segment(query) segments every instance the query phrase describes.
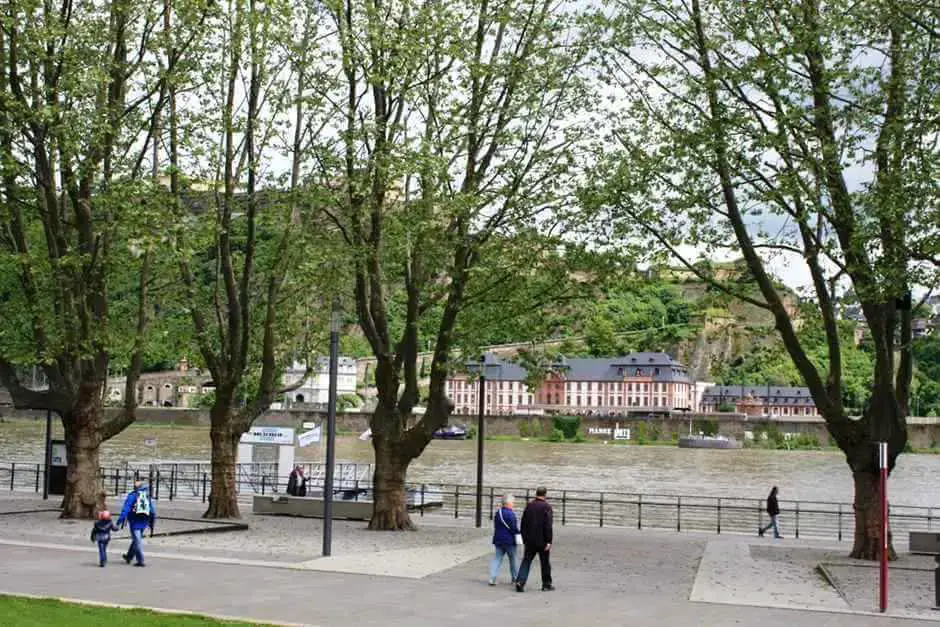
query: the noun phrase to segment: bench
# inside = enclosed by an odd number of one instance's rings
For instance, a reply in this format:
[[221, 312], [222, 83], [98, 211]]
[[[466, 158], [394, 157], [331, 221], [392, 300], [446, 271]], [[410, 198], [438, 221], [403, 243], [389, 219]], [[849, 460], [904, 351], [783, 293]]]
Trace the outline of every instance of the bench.
[[[322, 498], [314, 497], [299, 497], [284, 495], [265, 496], [255, 495], [253, 499], [253, 505], [252, 510], [254, 514], [271, 515], [283, 515], [303, 517], [323, 518], [324, 502]], [[355, 501], [333, 500], [332, 515], [333, 519], [358, 520], [369, 520], [372, 516], [374, 504], [370, 501]]]
[[909, 534], [909, 551], [914, 554], [932, 555], [940, 557], [940, 532], [925, 532], [911, 531]]

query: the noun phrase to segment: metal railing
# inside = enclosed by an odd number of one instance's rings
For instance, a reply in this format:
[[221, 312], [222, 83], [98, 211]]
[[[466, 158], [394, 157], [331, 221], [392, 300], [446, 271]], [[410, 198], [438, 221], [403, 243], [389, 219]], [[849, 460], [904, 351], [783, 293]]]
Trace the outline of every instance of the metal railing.
[[[549, 501], [553, 505], [555, 525], [568, 525], [741, 534], [752, 535], [768, 521], [763, 498], [701, 496], [570, 490], [549, 490]], [[211, 491], [211, 468], [209, 464], [179, 463], [99, 469], [99, 485], [109, 496], [125, 494], [137, 479], [148, 481], [155, 500], [206, 500]], [[855, 518], [852, 504], [820, 501], [781, 501], [780, 527], [783, 535], [797, 538], [852, 539], [854, 532]], [[474, 518], [476, 486], [453, 484], [413, 483], [407, 485], [409, 503], [423, 516], [427, 513], [457, 519]], [[275, 494], [285, 492], [286, 482], [269, 471], [276, 465], [260, 463], [236, 465], [237, 489], [241, 496]], [[337, 464], [334, 496], [346, 500], [372, 500], [372, 481], [360, 478], [371, 474], [371, 464]], [[940, 529], [934, 507], [890, 505], [890, 524], [896, 538], [910, 531], [934, 531]], [[41, 493], [44, 476], [43, 464], [0, 463], [0, 489]], [[534, 489], [500, 486], [484, 487], [483, 504], [487, 518], [494, 512], [504, 494], [513, 494], [520, 503], [534, 499]], [[308, 492], [322, 491], [322, 481], [308, 480]], [[321, 476], [313, 464], [305, 464], [305, 473], [313, 477]]]

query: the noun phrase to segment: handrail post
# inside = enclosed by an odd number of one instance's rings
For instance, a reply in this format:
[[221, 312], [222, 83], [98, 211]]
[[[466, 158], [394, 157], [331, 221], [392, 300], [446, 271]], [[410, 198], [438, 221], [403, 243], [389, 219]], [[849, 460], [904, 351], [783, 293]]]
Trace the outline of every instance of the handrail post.
[[14, 489], [15, 471], [16, 463], [12, 461], [11, 465], [10, 482], [10, 491], [12, 492]]
[[842, 539], [842, 505], [843, 504], [839, 503], [838, 508], [838, 539], [841, 543]]
[[207, 489], [208, 477], [207, 473], [203, 470], [202, 491], [202, 502], [206, 502], [207, 494]]
[[[420, 517], [424, 516], [425, 505], [426, 501], [425, 497], [426, 491], [426, 484], [422, 483], [421, 486], [421, 502]], [[356, 482], [357, 486], [356, 494], [356, 498], [358, 501], [358, 478]]]
[[562, 499], [562, 526], [565, 526], [566, 522], [566, 492], [567, 491], [563, 490]]
[[599, 525], [602, 529], [604, 525], [604, 494], [602, 491], [600, 494], [600, 507], [599, 512], [600, 516], [599, 521]]
[[677, 532], [681, 532], [681, 496], [677, 496], [677, 519], [676, 528]]
[[264, 496], [266, 492], [266, 475], [263, 474], [261, 478], [261, 492], [262, 496]]
[[717, 534], [721, 535], [721, 497], [718, 497], [717, 502]]
[[795, 511], [795, 538], [799, 539], [799, 523], [800, 505], [797, 500]]
[[459, 516], [459, 483], [455, 487], [455, 506], [454, 517], [456, 520]]
[[637, 505], [638, 509], [637, 514], [637, 529], [642, 531], [642, 494], [637, 494]]
[[36, 486], [35, 490], [38, 494], [39, 491], [40, 485], [40, 469], [41, 465], [37, 463], [36, 466]]
[[494, 489], [491, 485], [489, 492], [490, 508], [489, 507], [490, 513], [491, 517], [492, 516], [494, 509], [495, 502], [494, 499]]

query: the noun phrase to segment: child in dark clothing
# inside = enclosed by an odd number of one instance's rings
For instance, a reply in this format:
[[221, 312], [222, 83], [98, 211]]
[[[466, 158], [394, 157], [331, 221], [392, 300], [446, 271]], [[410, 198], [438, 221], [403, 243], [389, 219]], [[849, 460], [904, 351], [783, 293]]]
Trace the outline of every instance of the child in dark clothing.
[[94, 524], [91, 534], [91, 541], [98, 543], [99, 557], [99, 567], [105, 567], [107, 560], [107, 547], [111, 537], [111, 532], [120, 529], [112, 522], [110, 512], [106, 510], [99, 512], [97, 521]]

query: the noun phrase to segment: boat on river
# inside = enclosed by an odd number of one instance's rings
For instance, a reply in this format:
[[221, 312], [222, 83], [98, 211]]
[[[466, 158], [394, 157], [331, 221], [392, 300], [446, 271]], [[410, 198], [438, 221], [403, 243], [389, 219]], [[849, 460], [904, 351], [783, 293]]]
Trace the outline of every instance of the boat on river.
[[463, 440], [467, 438], [468, 432], [466, 426], [448, 426], [435, 430], [432, 435], [432, 438], [436, 439], [453, 440]]
[[695, 435], [686, 435], [680, 436], [678, 440], [678, 447], [683, 448], [725, 449], [737, 449], [742, 448], [742, 443], [730, 436], [716, 435], [712, 436], [703, 434]]

